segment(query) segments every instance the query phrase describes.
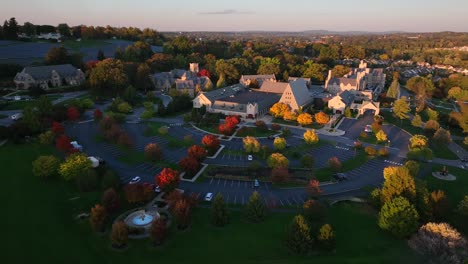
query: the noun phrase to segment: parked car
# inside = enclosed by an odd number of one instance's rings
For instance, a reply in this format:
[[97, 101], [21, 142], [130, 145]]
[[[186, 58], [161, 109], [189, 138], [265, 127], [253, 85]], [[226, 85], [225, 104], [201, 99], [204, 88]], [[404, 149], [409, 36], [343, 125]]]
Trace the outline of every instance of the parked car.
[[254, 187], [257, 188], [260, 186], [259, 182], [256, 178], [254, 181]]
[[372, 132], [372, 128], [371, 125], [366, 125], [364, 131], [368, 133]]
[[466, 156], [460, 159], [462, 162], [468, 162], [468, 156]]
[[15, 113], [17, 114], [13, 114], [10, 118], [13, 120], [18, 120], [22, 118], [23, 116], [23, 114], [21, 113]]
[[154, 192], [159, 193], [161, 192], [161, 190], [159, 186], [157, 185], [155, 185], [154, 190]]
[[133, 184], [137, 183], [141, 181], [141, 177], [137, 176], [136, 176], [134, 177], [133, 177], [129, 183], [129, 184]]
[[205, 196], [204, 200], [209, 202], [210, 201], [211, 201], [213, 197], [213, 193], [207, 193]]
[[338, 181], [348, 180], [347, 176], [343, 173], [337, 173], [333, 175], [334, 179]]
[[252, 155], [248, 155], [247, 159], [249, 160], [247, 161], [252, 161], [253, 160], [253, 156]]
[[73, 141], [69, 143], [74, 147], [72, 148], [74, 148], [79, 151], [81, 152], [83, 151], [83, 147], [79, 144], [78, 143], [77, 141]]

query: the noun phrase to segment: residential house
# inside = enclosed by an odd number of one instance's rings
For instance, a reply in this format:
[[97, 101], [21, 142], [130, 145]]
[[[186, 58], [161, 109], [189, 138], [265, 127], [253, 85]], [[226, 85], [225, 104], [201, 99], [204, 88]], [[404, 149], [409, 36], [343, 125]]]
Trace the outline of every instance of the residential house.
[[372, 110], [375, 115], [379, 114], [379, 109], [380, 103], [369, 99], [367, 94], [371, 92], [363, 92], [345, 91], [335, 96], [328, 101], [328, 107], [332, 109], [335, 114], [343, 114], [346, 108], [349, 108], [361, 114], [368, 110]]
[[85, 80], [85, 75], [81, 70], [76, 68], [70, 64], [64, 64], [62, 65], [41, 66], [33, 67], [26, 67], [14, 77], [14, 83], [18, 89], [28, 89], [32, 87], [39, 87], [45, 89], [52, 87], [58, 87], [68, 85], [78, 85], [82, 84]]
[[152, 80], [155, 88], [160, 90], [167, 91], [172, 88], [175, 88], [182, 91], [186, 91], [193, 97], [196, 93], [197, 85], [200, 85], [201, 90], [205, 90], [207, 87], [212, 86], [212, 82], [208, 77], [204, 76], [197, 76], [199, 68], [198, 63], [190, 63], [190, 69], [189, 71], [182, 69], [175, 69], [169, 72], [163, 72], [152, 75]]

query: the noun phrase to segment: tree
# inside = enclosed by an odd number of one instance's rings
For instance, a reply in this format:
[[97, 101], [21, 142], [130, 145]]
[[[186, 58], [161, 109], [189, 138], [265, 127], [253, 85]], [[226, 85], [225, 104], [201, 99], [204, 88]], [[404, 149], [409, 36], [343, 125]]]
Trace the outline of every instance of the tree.
[[91, 87], [100, 93], [107, 94], [117, 94], [122, 92], [125, 87], [126, 89], [128, 82], [127, 75], [125, 74], [123, 65], [121, 61], [109, 58], [104, 60], [97, 63], [96, 67], [92, 69], [89, 76], [89, 80]]
[[87, 157], [87, 156], [81, 153], [73, 153], [60, 165], [59, 172], [62, 177], [67, 181], [72, 180], [76, 178], [80, 175], [84, 173], [88, 170], [92, 168], [92, 166], [91, 162]]
[[286, 111], [283, 115], [283, 119], [289, 121], [296, 121], [298, 117], [295, 111]]
[[387, 202], [383, 205], [379, 214], [378, 220], [378, 224], [383, 230], [387, 230], [394, 235], [401, 238], [407, 237], [413, 233], [418, 227], [418, 221], [419, 217], [418, 213], [414, 207], [406, 198], [399, 196]]
[[95, 120], [100, 121], [102, 119], [103, 115], [102, 111], [99, 109], [95, 109], [93, 113], [93, 116]]
[[452, 142], [450, 131], [442, 128], [439, 128], [434, 134], [433, 139], [436, 144], [441, 145], [447, 145]]
[[266, 208], [263, 202], [262, 202], [260, 194], [258, 192], [254, 191], [250, 197], [245, 209], [246, 216], [248, 220], [252, 222], [257, 223], [264, 221], [264, 220], [266, 216]]
[[146, 199], [144, 191], [145, 191], [145, 187], [143, 184], [139, 183], [135, 183], [133, 184], [129, 184], [125, 185], [123, 189], [124, 193], [126, 199], [129, 204], [139, 204], [143, 203]]
[[287, 231], [286, 242], [287, 247], [295, 254], [304, 254], [308, 252], [310, 248], [312, 241], [310, 234], [310, 229], [307, 223], [302, 215], [298, 215], [294, 217], [294, 218], [289, 227]]
[[426, 109], [426, 113], [427, 115], [429, 120], [431, 120], [438, 121], [439, 117], [438, 112], [431, 109], [432, 108], [428, 108]]
[[178, 199], [180, 200], [176, 201], [172, 211], [176, 221], [178, 229], [182, 230], [187, 228], [190, 225], [192, 213], [192, 209], [190, 203], [186, 200], [188, 199]]
[[420, 148], [424, 148], [428, 147], [428, 139], [426, 136], [422, 135], [415, 135], [411, 137], [409, 141], [410, 142], [409, 147], [411, 149]]
[[178, 185], [180, 181], [180, 179], [178, 171], [169, 168], [165, 168], [156, 176], [155, 181], [156, 185], [160, 186], [160, 187], [163, 191], [168, 193], [174, 190]]
[[42, 117], [51, 117], [51, 116], [53, 112], [53, 105], [49, 97], [45, 95], [41, 95], [37, 101], [36, 100], [35, 107], [37, 108], [38, 114]]
[[260, 65], [257, 71], [257, 74], [273, 74], [278, 75], [280, 72], [280, 63], [279, 59], [275, 58], [270, 58], [266, 57], [268, 58], [262, 58], [260, 61]]
[[51, 145], [53, 144], [55, 139], [55, 134], [51, 131], [49, 130], [45, 132], [40, 134], [39, 136], [39, 140], [40, 144], [45, 145]]
[[188, 176], [192, 176], [196, 174], [200, 168], [200, 162], [195, 158], [191, 156], [188, 156], [183, 158], [179, 161], [179, 165], [182, 169], [182, 170], [186, 172]]
[[268, 157], [267, 162], [268, 166], [273, 169], [284, 168], [288, 168], [289, 164], [289, 160], [282, 154], [280, 153], [273, 153]]
[[90, 224], [92, 228], [95, 232], [102, 232], [104, 228], [105, 223], [107, 219], [107, 215], [106, 208], [100, 204], [96, 204], [95, 206], [91, 208], [90, 217]]
[[435, 132], [440, 128], [440, 124], [437, 121], [433, 120], [428, 120], [425, 124], [424, 129], [425, 133], [427, 133], [429, 135], [434, 135]]
[[312, 223], [321, 221], [324, 218], [325, 214], [325, 207], [322, 202], [312, 199], [307, 200], [303, 203], [302, 214], [307, 221], [308, 223], [312, 224]]
[[213, 225], [222, 227], [226, 225], [229, 221], [229, 214], [223, 197], [221, 193], [218, 193], [214, 198], [214, 199], [211, 211], [211, 221]]
[[443, 190], [432, 191], [429, 197], [429, 203], [431, 210], [431, 216], [432, 221], [436, 222], [440, 222], [448, 218], [448, 217], [450, 213], [450, 205], [448, 200]]
[[340, 160], [336, 157], [332, 157], [328, 159], [328, 167], [334, 171], [335, 173], [341, 171], [342, 167], [342, 164]]
[[136, 73], [136, 75], [135, 84], [138, 89], [146, 91], [152, 87], [151, 78], [150, 80], [151, 68], [145, 63], [139, 64]]
[[19, 29], [18, 24], [15, 18], [13, 17], [6, 21], [5, 22], [3, 28], [5, 39], [14, 40], [16, 40]]
[[332, 70], [332, 77], [342, 77], [350, 72], [350, 67], [342, 65], [336, 65]]
[[162, 151], [158, 144], [154, 143], [150, 143], [146, 145], [144, 151], [146, 159], [150, 160], [148, 161], [156, 162], [162, 159]]
[[329, 122], [330, 119], [328, 115], [321, 111], [317, 113], [314, 116], [315, 119], [317, 123], [323, 125]]
[[408, 119], [409, 115], [407, 114], [410, 112], [410, 108], [409, 104], [408, 104], [405, 96], [402, 96], [401, 98], [395, 101], [392, 109], [394, 114], [402, 121], [404, 119]]
[[313, 83], [323, 83], [325, 79], [325, 74], [328, 69], [327, 65], [323, 64], [315, 63], [309, 60], [304, 64], [305, 68], [303, 75], [303, 77], [308, 78], [310, 78]]
[[79, 119], [80, 115], [80, 113], [76, 107], [72, 106], [67, 109], [67, 114], [68, 120], [73, 121], [77, 121]]
[[56, 143], [56, 148], [61, 151], [67, 153], [72, 149], [72, 146], [70, 142], [71, 142], [69, 137], [65, 135], [61, 135], [61, 136], [57, 138]]
[[216, 84], [216, 87], [219, 88], [225, 87], [227, 86], [224, 75], [220, 75], [220, 76]]
[[116, 212], [120, 207], [120, 200], [118, 195], [114, 188], [110, 188], [106, 190], [105, 190], [101, 198], [101, 204], [105, 207], [107, 212], [111, 214]]
[[32, 166], [32, 171], [34, 175], [40, 178], [45, 179], [51, 178], [57, 174], [60, 164], [60, 160], [54, 156], [50, 155], [46, 156], [40, 156], [35, 160], [33, 161]]
[[283, 117], [285, 113], [290, 111], [290, 109], [289, 105], [286, 104], [281, 102], [277, 102], [279, 103], [276, 103], [271, 107], [269, 111], [271, 115], [272, 115], [276, 118], [283, 118]]
[[376, 136], [377, 141], [382, 142], [386, 142], [388, 140], [387, 135], [383, 130], [381, 130], [377, 132], [375, 136]]
[[320, 183], [319, 181], [315, 179], [311, 179], [306, 187], [306, 191], [309, 196], [310, 197], [315, 199], [319, 197], [321, 195], [322, 191], [320, 187]]
[[422, 125], [422, 120], [419, 114], [416, 114], [412, 120], [411, 122], [412, 126], [417, 127], [421, 127]]
[[290, 176], [288, 170], [289, 169], [279, 168], [277, 169], [272, 169], [270, 178], [272, 183], [274, 184], [283, 183], [287, 182]]
[[36, 26], [33, 24], [29, 22], [25, 22], [22, 27], [21, 31], [28, 36], [31, 36], [29, 37], [36, 35]]
[[64, 132], [64, 128], [62, 124], [58, 122], [54, 121], [53, 121], [51, 129], [53, 133], [57, 136], [62, 135]]
[[51, 65], [57, 65], [70, 63], [70, 56], [67, 49], [65, 47], [61, 46], [59, 47], [52, 47], [48, 52], [46, 55], [45, 60], [46, 64]]
[[410, 175], [414, 178], [418, 175], [420, 169], [420, 165], [417, 161], [409, 160], [404, 163], [404, 165], [408, 170]]
[[312, 121], [312, 116], [308, 113], [303, 113], [298, 115], [297, 120], [298, 124], [303, 126], [312, 124], [313, 120]]
[[461, 89], [460, 87], [453, 87], [448, 90], [448, 94], [447, 97], [450, 98], [457, 100], [467, 100], [468, 98], [468, 90]]
[[409, 170], [405, 167], [386, 167], [383, 173], [384, 177], [384, 181], [382, 189], [382, 199], [383, 203], [388, 202], [398, 196], [402, 196], [411, 201], [415, 201], [416, 195], [416, 187], [414, 179], [410, 174]]
[[116, 248], [121, 248], [125, 247], [128, 241], [128, 228], [126, 224], [122, 221], [117, 221], [112, 225], [112, 229], [110, 237], [111, 238], [112, 246]]
[[273, 146], [274, 144], [275, 149], [280, 150], [282, 150], [287, 147], [286, 146], [287, 144], [285, 139], [281, 137], [276, 137], [274, 140]]
[[367, 155], [372, 156], [374, 156], [378, 153], [376, 153], [376, 149], [375, 148], [371, 146], [366, 146], [364, 150]]
[[468, 195], [465, 195], [463, 199], [461, 200], [457, 206], [457, 210], [456, 208], [457, 213], [464, 217], [468, 217]]
[[259, 141], [256, 138], [248, 136], [244, 138], [243, 137], [243, 142], [244, 148], [247, 153], [258, 153], [260, 150], [260, 145]]
[[321, 248], [328, 250], [334, 249], [335, 245], [335, 235], [332, 226], [329, 224], [325, 224], [319, 229], [319, 233], [317, 239]]
[[101, 61], [105, 59], [105, 57], [104, 52], [100, 49], [99, 48], [96, 59], [99, 61]]
[[215, 153], [218, 149], [220, 145], [220, 143], [219, 139], [215, 136], [211, 134], [206, 134], [202, 139], [202, 145], [207, 149], [209, 154], [212, 155], [216, 154]]
[[387, 97], [397, 99], [399, 94], [400, 94], [400, 85], [397, 79], [394, 79], [389, 88], [386, 95]]
[[418, 102], [418, 108], [423, 110], [426, 99], [430, 97], [433, 93], [435, 89], [433, 82], [429, 78], [425, 77], [416, 76], [411, 78], [407, 81], [406, 86], [408, 89], [416, 94], [416, 99]]
[[193, 145], [187, 150], [188, 156], [195, 159], [199, 162], [201, 162], [205, 159], [207, 155], [207, 151], [204, 147], [196, 145]]
[[154, 244], [157, 245], [161, 245], [165, 240], [167, 236], [167, 225], [166, 220], [161, 217], [159, 217], [159, 218], [152, 222], [150, 232], [150, 237]]
[[303, 137], [306, 143], [309, 144], [314, 144], [318, 143], [319, 139], [319, 138], [314, 128], [310, 130], [306, 130], [308, 131], [304, 132]]
[[432, 260], [437, 260], [437, 263], [462, 263], [468, 256], [467, 247], [468, 249], [468, 243], [459, 232], [447, 223], [427, 223], [419, 228], [418, 232], [412, 236], [408, 243], [412, 249]]
[[57, 29], [58, 33], [62, 35], [63, 36], [67, 37], [71, 36], [70, 27], [65, 23], [60, 23], [62, 24], [58, 24]]

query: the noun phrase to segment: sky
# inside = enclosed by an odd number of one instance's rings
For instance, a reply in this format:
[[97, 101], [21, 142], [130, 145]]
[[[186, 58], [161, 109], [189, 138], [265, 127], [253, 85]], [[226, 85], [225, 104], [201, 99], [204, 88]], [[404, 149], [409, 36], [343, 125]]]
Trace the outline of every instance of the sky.
[[32, 0], [9, 0], [2, 3], [0, 10], [0, 19], [4, 20], [14, 16], [20, 24], [28, 21], [34, 24], [43, 24], [56, 25], [60, 23], [66, 23], [71, 26], [83, 24], [98, 26], [133, 26], [143, 28], [149, 27], [161, 31], [236, 31], [257, 30], [280, 31], [324, 30], [339, 31], [372, 31], [376, 32], [389, 31], [427, 32], [442, 31], [451, 31], [468, 32], [468, 0], [346, 0], [191, 0]]

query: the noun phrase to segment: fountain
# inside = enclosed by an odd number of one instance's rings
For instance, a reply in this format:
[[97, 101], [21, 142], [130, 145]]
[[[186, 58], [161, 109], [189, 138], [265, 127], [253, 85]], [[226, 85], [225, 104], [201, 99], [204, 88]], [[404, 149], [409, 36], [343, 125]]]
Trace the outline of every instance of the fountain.
[[134, 216], [133, 220], [132, 218], [132, 223], [138, 226], [144, 226], [152, 222], [154, 218], [153, 217], [152, 215], [146, 214], [146, 212], [145, 212], [140, 215]]
[[159, 213], [155, 210], [139, 210], [130, 214], [126, 217], [125, 222], [129, 227], [144, 228], [149, 228], [152, 222], [160, 217]]

